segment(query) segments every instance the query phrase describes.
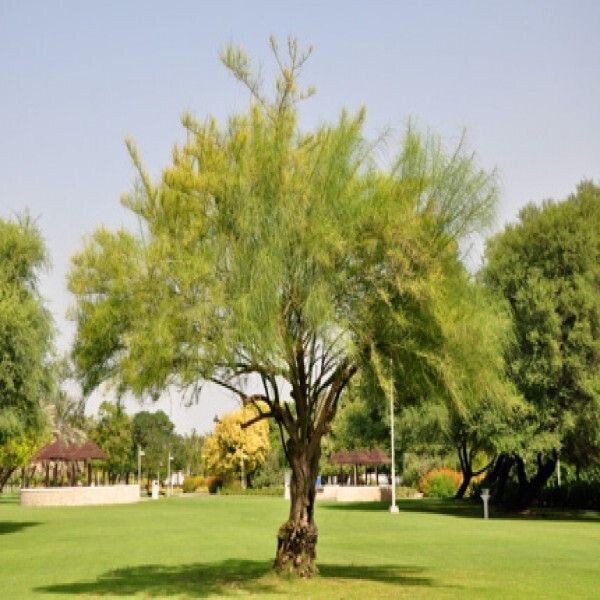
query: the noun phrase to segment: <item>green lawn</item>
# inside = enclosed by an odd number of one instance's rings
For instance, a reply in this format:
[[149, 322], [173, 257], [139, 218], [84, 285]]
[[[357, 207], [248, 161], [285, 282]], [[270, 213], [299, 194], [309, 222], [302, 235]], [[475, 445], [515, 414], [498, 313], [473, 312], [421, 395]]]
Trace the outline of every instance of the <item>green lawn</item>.
[[551, 515], [544, 518], [493, 519], [487, 522], [477, 517], [481, 510], [450, 502], [402, 501], [400, 515], [391, 515], [380, 505], [318, 505], [320, 576], [310, 581], [280, 580], [269, 571], [275, 547], [275, 531], [286, 515], [286, 502], [276, 498], [230, 496], [162, 499], [123, 506], [78, 508], [21, 508], [15, 498], [0, 500], [0, 598], [147, 597], [234, 597], [249, 594], [259, 597], [285, 598], [300, 594], [309, 598], [487, 598], [600, 598], [600, 519], [598, 514]]

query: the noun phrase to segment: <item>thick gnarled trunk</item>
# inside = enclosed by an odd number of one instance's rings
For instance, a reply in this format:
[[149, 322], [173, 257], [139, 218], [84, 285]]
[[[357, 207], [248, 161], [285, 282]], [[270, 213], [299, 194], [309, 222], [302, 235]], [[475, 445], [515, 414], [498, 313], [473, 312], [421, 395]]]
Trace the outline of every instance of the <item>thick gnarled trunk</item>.
[[316, 547], [318, 536], [318, 531], [314, 518], [314, 512], [316, 491], [315, 486], [321, 447], [311, 452], [310, 447], [295, 449], [290, 445], [290, 453], [292, 473], [290, 488], [291, 501], [289, 518], [279, 529], [277, 537], [277, 548], [274, 566], [278, 572], [292, 574], [302, 577], [310, 577], [318, 572], [316, 565]]

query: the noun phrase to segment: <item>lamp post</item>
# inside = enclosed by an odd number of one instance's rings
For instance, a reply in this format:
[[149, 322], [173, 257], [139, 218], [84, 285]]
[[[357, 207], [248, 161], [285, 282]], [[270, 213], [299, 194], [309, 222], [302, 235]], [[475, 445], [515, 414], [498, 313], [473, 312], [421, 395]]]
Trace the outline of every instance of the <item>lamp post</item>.
[[145, 455], [145, 452], [142, 450], [140, 445], [138, 445], [138, 484], [140, 487], [140, 492], [141, 490], [141, 457]]
[[172, 495], [172, 482], [171, 467], [171, 463], [173, 459], [173, 457], [170, 452], [170, 450], [169, 449], [168, 458], [168, 463], [167, 467], [168, 475], [167, 473], [168, 484], [167, 489], [169, 497], [170, 496]]
[[241, 487], [244, 491], [246, 488], [245, 465], [245, 453], [243, 449], [242, 448], [241, 459]]
[[392, 370], [392, 362], [390, 359], [390, 424], [391, 446], [391, 475], [392, 479], [391, 486], [391, 495], [392, 499], [389, 511], [394, 514], [399, 512], [399, 509], [396, 503], [395, 476], [395, 446], [394, 423], [394, 384]]
[[483, 501], [484, 507], [484, 519], [488, 520], [489, 516], [489, 506], [490, 492], [488, 488], [483, 488], [482, 490], [481, 497]]

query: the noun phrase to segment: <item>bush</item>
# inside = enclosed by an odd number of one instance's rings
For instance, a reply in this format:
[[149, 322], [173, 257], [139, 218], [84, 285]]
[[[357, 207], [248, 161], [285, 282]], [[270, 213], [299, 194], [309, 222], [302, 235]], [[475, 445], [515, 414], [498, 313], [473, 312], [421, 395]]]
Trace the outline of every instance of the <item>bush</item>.
[[205, 486], [205, 482], [204, 477], [200, 476], [185, 476], [183, 485], [182, 489], [184, 493], [191, 493], [196, 491], [200, 488]]
[[554, 508], [586, 509], [591, 510], [600, 510], [600, 480], [596, 481], [571, 481], [559, 487], [556, 484], [543, 489], [539, 501], [541, 505]]
[[436, 455], [426, 454], [406, 453], [403, 458], [402, 473], [402, 484], [411, 487], [417, 487], [422, 478], [430, 471], [434, 469], [446, 466], [444, 457]]
[[257, 488], [248, 488], [245, 490], [241, 489], [241, 486], [228, 486], [221, 488], [221, 494], [226, 495], [235, 495], [258, 496], [264, 496], [283, 497], [284, 491], [283, 486], [277, 486]]
[[206, 485], [210, 494], [214, 494], [218, 492], [223, 486], [223, 481], [221, 477], [215, 476], [209, 475], [211, 476], [206, 477]]
[[460, 472], [445, 467], [441, 467], [430, 471], [423, 476], [419, 483], [419, 489], [425, 496], [435, 498], [450, 498], [454, 496], [462, 480], [462, 476]]
[[417, 497], [418, 490], [414, 488], [406, 486], [396, 486], [396, 497], [400, 499], [411, 499]]

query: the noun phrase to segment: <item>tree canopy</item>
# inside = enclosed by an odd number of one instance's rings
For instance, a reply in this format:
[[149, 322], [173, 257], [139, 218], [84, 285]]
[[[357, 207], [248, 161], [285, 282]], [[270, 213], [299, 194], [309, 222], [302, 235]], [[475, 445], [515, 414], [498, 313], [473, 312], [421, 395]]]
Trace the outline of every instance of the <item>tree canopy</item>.
[[[587, 181], [578, 186], [576, 193], [562, 202], [547, 201], [542, 206], [528, 205], [520, 213], [518, 222], [509, 226], [489, 241], [486, 250], [486, 264], [483, 276], [487, 285], [501, 294], [509, 302], [515, 326], [516, 344], [506, 355], [509, 372], [530, 408], [519, 429], [514, 453], [520, 485], [527, 501], [552, 472], [559, 454], [579, 467], [600, 463], [600, 234], [600, 188]], [[536, 466], [533, 472], [525, 466], [527, 462]], [[528, 476], [533, 476], [535, 485], [531, 487]]]
[[52, 375], [49, 361], [52, 348], [52, 323], [38, 290], [38, 275], [48, 262], [46, 250], [39, 231], [29, 217], [23, 217], [13, 221], [0, 220], [0, 490], [14, 469], [25, 463], [36, 448], [36, 436], [40, 436], [45, 423], [41, 402], [52, 386]]
[[268, 422], [263, 420], [248, 427], [242, 426], [257, 416], [257, 411], [254, 406], [248, 405], [236, 411], [226, 414], [219, 419], [212, 434], [206, 436], [202, 452], [206, 467], [209, 473], [230, 478], [235, 475], [240, 475], [243, 461], [246, 475], [251, 473], [264, 463], [270, 450], [269, 429]]

